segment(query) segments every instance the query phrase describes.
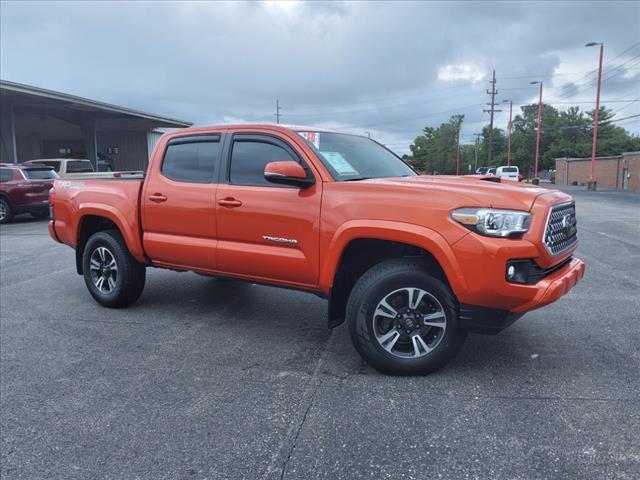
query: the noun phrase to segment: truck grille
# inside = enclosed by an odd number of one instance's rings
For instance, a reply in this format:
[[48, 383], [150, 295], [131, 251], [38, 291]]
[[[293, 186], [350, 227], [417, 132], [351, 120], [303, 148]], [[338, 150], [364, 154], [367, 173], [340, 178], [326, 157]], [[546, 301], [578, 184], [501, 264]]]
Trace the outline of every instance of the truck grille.
[[575, 204], [568, 204], [558, 205], [551, 208], [546, 227], [544, 237], [544, 244], [550, 254], [555, 256], [565, 251], [573, 246], [577, 243], [577, 227], [575, 209]]

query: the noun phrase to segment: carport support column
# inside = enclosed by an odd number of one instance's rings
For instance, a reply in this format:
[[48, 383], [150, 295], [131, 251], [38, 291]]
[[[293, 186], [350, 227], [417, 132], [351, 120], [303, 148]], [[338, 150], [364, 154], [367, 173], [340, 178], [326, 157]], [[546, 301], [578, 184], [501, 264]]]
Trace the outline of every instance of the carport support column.
[[15, 126], [13, 106], [5, 100], [1, 106], [0, 111], [0, 141], [1, 145], [0, 156], [0, 161], [8, 163], [17, 163], [17, 156], [16, 141]]
[[87, 157], [92, 163], [96, 172], [98, 170], [97, 165], [97, 138], [95, 124], [95, 119], [91, 118], [87, 118], [82, 121], [81, 126], [81, 130], [86, 151]]

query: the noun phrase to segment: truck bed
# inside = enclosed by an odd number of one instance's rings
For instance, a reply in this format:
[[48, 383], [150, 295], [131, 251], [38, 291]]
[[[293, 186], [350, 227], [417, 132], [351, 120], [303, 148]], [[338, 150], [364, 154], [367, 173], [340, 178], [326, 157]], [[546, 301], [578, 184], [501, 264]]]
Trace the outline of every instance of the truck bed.
[[92, 221], [93, 217], [105, 217], [119, 229], [134, 257], [142, 262], [146, 262], [140, 235], [140, 218], [139, 211], [140, 197], [143, 185], [143, 174], [120, 177], [114, 177], [97, 179], [93, 177], [81, 178], [76, 177], [59, 179], [54, 182], [53, 218], [52, 229], [58, 240], [74, 248], [80, 240], [79, 235], [81, 225], [86, 221]]

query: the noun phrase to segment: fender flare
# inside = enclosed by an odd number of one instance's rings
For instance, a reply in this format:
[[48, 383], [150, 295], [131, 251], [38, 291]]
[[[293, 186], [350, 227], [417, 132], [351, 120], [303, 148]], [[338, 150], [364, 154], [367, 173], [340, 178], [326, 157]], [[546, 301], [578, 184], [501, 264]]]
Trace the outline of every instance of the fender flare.
[[401, 222], [381, 220], [354, 220], [343, 223], [336, 231], [331, 239], [324, 255], [324, 260], [321, 268], [319, 284], [322, 290], [326, 292], [330, 290], [344, 251], [349, 243], [354, 240], [364, 238], [392, 241], [411, 245], [421, 248], [431, 254], [438, 262], [442, 268], [455, 294], [459, 295], [467, 290], [467, 285], [458, 261], [453, 252], [448, 242], [436, 231], [423, 226]]
[[88, 216], [94, 216], [106, 218], [114, 223], [120, 232], [130, 252], [135, 259], [142, 263], [147, 263], [147, 262], [139, 235], [138, 222], [137, 218], [127, 219], [120, 211], [113, 207], [105, 204], [83, 203], [79, 205], [77, 213], [78, 221], [74, 229], [74, 237], [77, 245], [80, 238], [80, 229], [84, 219]]

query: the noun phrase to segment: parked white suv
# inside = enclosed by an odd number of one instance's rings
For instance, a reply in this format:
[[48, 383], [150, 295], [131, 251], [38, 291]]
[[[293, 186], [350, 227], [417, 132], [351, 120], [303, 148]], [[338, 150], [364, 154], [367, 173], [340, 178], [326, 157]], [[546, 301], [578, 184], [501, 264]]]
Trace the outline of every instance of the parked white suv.
[[497, 168], [495, 175], [501, 178], [514, 181], [519, 181], [519, 168], [516, 166], [501, 166]]

